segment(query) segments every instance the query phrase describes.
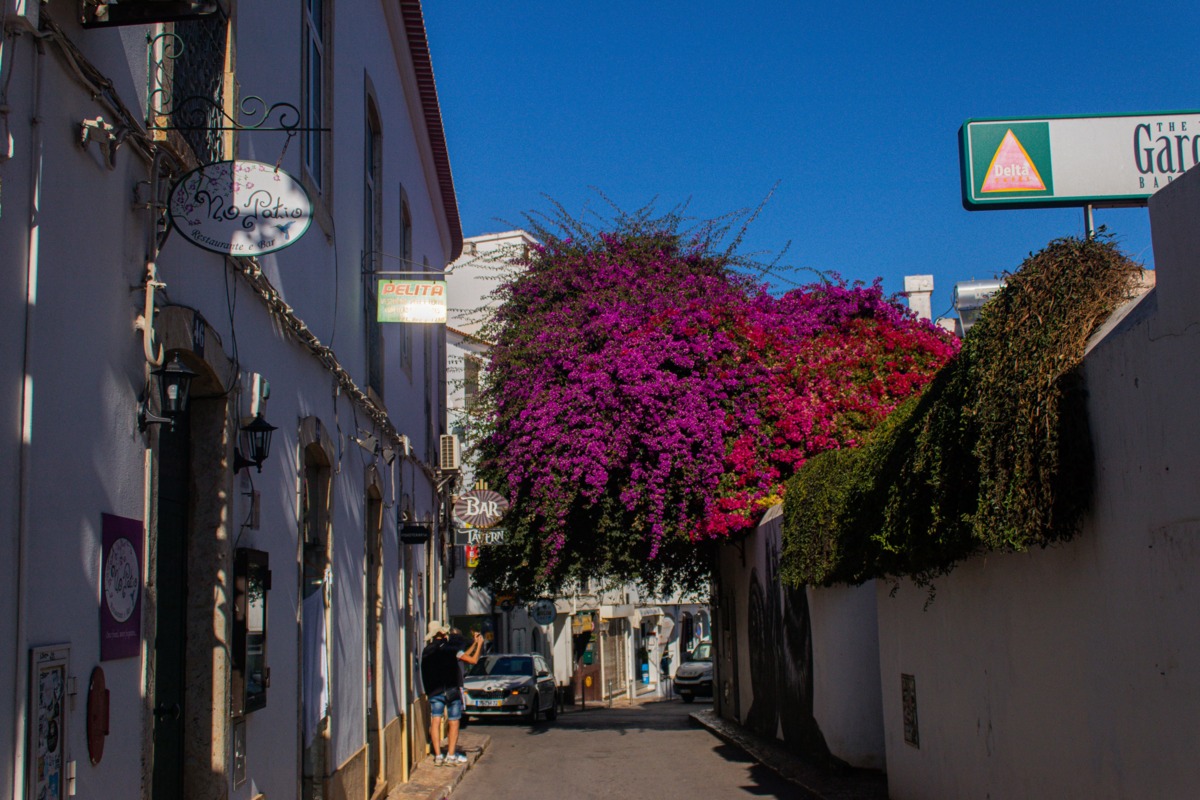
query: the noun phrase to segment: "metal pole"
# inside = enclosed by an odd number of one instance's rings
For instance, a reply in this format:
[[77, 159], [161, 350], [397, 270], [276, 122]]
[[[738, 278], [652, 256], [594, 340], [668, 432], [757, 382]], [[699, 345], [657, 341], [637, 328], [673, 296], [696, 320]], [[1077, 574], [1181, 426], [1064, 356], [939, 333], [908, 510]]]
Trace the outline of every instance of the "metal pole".
[[1090, 240], [1095, 238], [1094, 214], [1094, 210], [1091, 204], [1084, 205], [1084, 221], [1086, 233], [1086, 238]]

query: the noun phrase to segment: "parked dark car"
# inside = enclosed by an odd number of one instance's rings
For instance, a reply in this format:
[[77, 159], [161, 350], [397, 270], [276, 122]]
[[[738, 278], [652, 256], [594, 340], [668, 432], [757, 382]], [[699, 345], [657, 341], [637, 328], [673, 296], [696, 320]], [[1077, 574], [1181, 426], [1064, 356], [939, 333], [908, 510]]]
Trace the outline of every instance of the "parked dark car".
[[481, 657], [464, 677], [464, 687], [466, 694], [464, 710], [468, 716], [519, 716], [533, 723], [541, 713], [548, 720], [556, 720], [557, 713], [555, 680], [543, 655], [534, 654], [492, 654]]
[[710, 642], [701, 642], [692, 651], [685, 662], [677, 670], [674, 677], [674, 689], [687, 704], [693, 702], [697, 696], [713, 697], [713, 671], [712, 646]]

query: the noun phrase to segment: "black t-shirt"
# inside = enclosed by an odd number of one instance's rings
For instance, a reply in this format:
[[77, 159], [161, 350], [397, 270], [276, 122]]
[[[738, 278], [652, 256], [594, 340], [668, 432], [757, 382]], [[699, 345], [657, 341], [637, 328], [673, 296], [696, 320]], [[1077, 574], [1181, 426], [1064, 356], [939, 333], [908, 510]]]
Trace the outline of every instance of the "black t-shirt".
[[462, 685], [461, 673], [458, 663], [458, 653], [465, 651], [467, 647], [466, 642], [460, 637], [453, 636], [443, 639], [436, 639], [424, 647], [421, 658], [421, 671], [423, 687], [427, 695], [441, 694], [449, 687], [458, 687]]

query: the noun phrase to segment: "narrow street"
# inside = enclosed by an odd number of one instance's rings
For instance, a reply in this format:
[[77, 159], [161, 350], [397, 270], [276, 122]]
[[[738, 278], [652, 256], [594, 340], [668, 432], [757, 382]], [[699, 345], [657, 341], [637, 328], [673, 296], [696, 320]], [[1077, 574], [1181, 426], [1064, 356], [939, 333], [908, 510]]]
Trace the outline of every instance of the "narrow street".
[[810, 798], [809, 794], [748, 757], [742, 750], [727, 744], [691, 720], [690, 713], [712, 706], [703, 700], [689, 705], [675, 699], [612, 707], [568, 708], [554, 723], [541, 720], [532, 726], [513, 720], [472, 721], [470, 730], [491, 736], [490, 746], [453, 793], [458, 797], [494, 800], [537, 800], [553, 798], [653, 798], [657, 800], [714, 800], [718, 798]]

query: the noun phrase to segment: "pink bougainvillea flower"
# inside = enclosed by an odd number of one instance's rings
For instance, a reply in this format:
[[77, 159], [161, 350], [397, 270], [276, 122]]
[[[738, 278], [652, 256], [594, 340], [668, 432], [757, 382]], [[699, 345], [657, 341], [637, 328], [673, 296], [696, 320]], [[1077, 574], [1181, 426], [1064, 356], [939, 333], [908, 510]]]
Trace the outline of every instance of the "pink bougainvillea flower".
[[664, 586], [706, 573], [688, 554], [755, 525], [765, 509], [782, 497], [785, 481], [815, 453], [852, 446], [906, 398], [919, 391], [957, 349], [958, 342], [883, 294], [880, 282], [849, 285], [837, 278], [776, 296], [730, 268], [728, 256], [713, 254], [703, 240], [688, 243], [672, 232], [640, 229], [599, 235], [591, 240], [547, 238], [498, 292], [500, 303], [489, 337], [494, 341], [485, 396], [489, 417], [480, 448], [482, 475], [508, 495], [513, 544], [484, 558], [479, 577], [494, 584], [559, 584], [570, 578], [600, 575]]

